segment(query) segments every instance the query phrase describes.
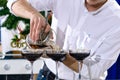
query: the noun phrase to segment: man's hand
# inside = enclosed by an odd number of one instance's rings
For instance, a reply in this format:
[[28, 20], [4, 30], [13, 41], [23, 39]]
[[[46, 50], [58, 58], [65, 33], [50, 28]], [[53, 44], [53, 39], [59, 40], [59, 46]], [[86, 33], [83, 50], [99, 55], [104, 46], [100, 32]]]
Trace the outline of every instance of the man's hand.
[[50, 26], [46, 21], [44, 17], [39, 13], [33, 13], [30, 18], [30, 38], [34, 41], [35, 41], [39, 39], [39, 35], [42, 29], [43, 30], [44, 30], [45, 33], [48, 33], [50, 30]]
[[[71, 69], [76, 72], [79, 72], [79, 67], [78, 69], [79, 65], [78, 67], [78, 61], [76, 60], [68, 54], [67, 53], [66, 58], [63, 62], [65, 65]], [[82, 67], [82, 62], [81, 64], [81, 69]]]

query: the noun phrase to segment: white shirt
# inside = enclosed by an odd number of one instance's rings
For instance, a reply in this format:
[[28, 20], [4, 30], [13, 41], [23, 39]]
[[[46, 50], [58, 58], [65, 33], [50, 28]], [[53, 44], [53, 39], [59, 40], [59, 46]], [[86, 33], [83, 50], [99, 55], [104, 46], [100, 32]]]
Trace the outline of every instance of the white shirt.
[[[85, 8], [84, 3], [85, 0], [68, 0], [70, 1], [64, 0], [29, 0], [29, 1], [33, 7], [34, 7], [38, 10], [48, 10], [48, 9], [52, 10], [54, 14], [53, 17], [52, 27], [55, 28], [56, 28], [57, 35], [56, 39], [56, 43], [60, 45], [63, 49], [75, 49], [79, 47], [78, 43], [77, 43], [79, 39], [79, 42], [83, 40], [84, 36], [84, 32], [85, 32], [90, 35], [90, 39], [86, 40], [86, 45], [88, 49], [92, 50], [93, 53], [90, 54], [92, 58], [95, 58], [97, 54], [98, 55], [101, 57], [101, 61], [91, 66], [91, 75], [92, 79], [97, 80], [104, 79], [105, 77], [104, 72], [111, 67], [115, 62], [116, 61], [120, 51], [120, 21], [120, 9], [119, 5], [114, 1], [116, 0], [108, 0], [101, 8], [96, 11], [90, 12]], [[59, 64], [59, 77], [63, 79], [70, 80], [75, 80], [72, 78], [76, 78], [77, 74], [73, 71], [60, 62]], [[83, 65], [83, 67], [81, 71], [82, 77], [82, 79], [80, 80], [84, 80], [88, 79], [89, 80], [88, 70], [86, 65]], [[54, 61], [50, 60], [45, 60], [49, 69], [55, 73], [55, 65]], [[9, 0], [8, 3], [9, 8], [11, 8], [11, 4], [16, 0]]]

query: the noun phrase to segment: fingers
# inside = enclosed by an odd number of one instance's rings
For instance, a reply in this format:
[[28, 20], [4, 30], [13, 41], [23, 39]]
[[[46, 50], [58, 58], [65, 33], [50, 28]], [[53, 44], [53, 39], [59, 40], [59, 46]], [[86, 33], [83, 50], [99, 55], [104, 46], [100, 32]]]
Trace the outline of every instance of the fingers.
[[45, 28], [45, 33], [48, 33], [50, 30], [51, 29], [49, 24], [47, 24]]
[[34, 41], [36, 41], [38, 38], [38, 34], [40, 31], [42, 24], [41, 20], [42, 22], [42, 20], [40, 15], [38, 14], [33, 14], [33, 16], [31, 16], [30, 23], [30, 38]]
[[51, 28], [49, 24], [47, 24], [45, 28], [45, 33], [51, 32], [50, 33], [50, 39], [53, 39], [53, 35], [52, 31], [50, 32]]
[[53, 34], [53, 32], [51, 32], [50, 35], [50, 39], [54, 39]]
[[50, 25], [48, 23], [46, 26], [45, 18], [44, 20], [43, 16], [37, 15], [33, 15], [30, 20], [30, 37], [33, 41], [37, 41], [39, 38], [39, 34], [42, 29], [46, 32], [44, 33], [48, 33], [50, 30]]
[[39, 39], [39, 34], [42, 28], [40, 20], [37, 22], [39, 22], [35, 28], [34, 32], [35, 30], [34, 34], [35, 32], [34, 36], [33, 34], [35, 41]]
[[30, 22], [30, 38], [33, 40], [32, 32], [34, 27], [34, 21], [31, 17]]

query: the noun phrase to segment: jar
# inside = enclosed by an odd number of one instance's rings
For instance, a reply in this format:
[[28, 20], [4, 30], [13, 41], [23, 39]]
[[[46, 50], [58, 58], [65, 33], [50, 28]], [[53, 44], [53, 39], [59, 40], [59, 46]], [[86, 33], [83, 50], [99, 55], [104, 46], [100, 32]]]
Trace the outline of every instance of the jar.
[[30, 35], [28, 34], [26, 38], [26, 42], [28, 47], [34, 46], [35, 47], [36, 46], [41, 47], [45, 47], [45, 46], [47, 42], [47, 40], [48, 42], [52, 33], [52, 29], [47, 33], [46, 33], [42, 30], [39, 35], [39, 39], [37, 41], [33, 41], [30, 39]]

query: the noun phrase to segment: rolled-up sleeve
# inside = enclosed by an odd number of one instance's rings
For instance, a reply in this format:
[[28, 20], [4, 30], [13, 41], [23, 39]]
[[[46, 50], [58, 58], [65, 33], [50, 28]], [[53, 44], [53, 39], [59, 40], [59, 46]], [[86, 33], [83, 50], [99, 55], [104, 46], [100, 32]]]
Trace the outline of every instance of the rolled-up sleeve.
[[55, 2], [54, 0], [28, 0], [31, 5], [36, 9], [39, 11], [49, 10], [53, 10], [53, 6]]
[[12, 4], [18, 0], [8, 0], [7, 7], [9, 8], [10, 12], [14, 14], [12, 10]]
[[[13, 3], [14, 3], [18, 0], [8, 0], [7, 5], [7, 6], [9, 9], [11, 13], [15, 15], [13, 11], [12, 12], [12, 7]], [[26, 1], [31, 2], [29, 0]]]
[[[53, 10], [53, 6], [54, 0], [27, 0], [33, 7], [39, 11], [49, 10]], [[7, 6], [10, 10], [10, 12], [14, 14], [13, 10], [12, 12], [12, 7], [13, 3], [17, 1], [18, 0], [8, 0]]]

